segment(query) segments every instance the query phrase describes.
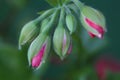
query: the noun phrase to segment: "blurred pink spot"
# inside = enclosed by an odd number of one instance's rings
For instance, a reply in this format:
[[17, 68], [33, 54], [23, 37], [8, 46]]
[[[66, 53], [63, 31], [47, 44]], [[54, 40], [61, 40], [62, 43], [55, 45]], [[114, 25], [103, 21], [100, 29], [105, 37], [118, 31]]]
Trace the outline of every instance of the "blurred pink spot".
[[109, 71], [115, 72], [113, 73], [120, 72], [120, 62], [119, 64], [116, 60], [112, 59], [104, 58], [106, 59], [103, 58], [101, 59], [99, 59], [96, 64], [97, 65], [95, 65], [98, 76], [100, 79], [101, 80], [106, 80], [106, 74], [107, 76], [106, 71], [110, 70]]

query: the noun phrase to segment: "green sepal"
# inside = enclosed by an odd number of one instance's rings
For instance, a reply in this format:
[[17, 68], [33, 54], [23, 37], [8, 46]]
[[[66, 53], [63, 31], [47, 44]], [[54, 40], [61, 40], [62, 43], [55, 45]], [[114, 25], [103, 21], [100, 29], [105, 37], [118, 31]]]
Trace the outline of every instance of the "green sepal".
[[70, 13], [69, 12], [66, 16], [66, 23], [67, 27], [70, 32], [71, 35], [76, 29], [77, 23], [76, 22], [76, 18], [74, 17], [75, 16]]
[[63, 38], [64, 32], [63, 25], [61, 24], [59, 24], [57, 28], [55, 30], [53, 37], [53, 44], [55, 52], [60, 56], [62, 56], [62, 48]]
[[27, 43], [28, 42], [32, 41], [38, 34], [39, 32], [39, 27], [37, 26], [37, 22], [33, 21], [31, 21], [26, 24], [24, 26], [21, 31], [20, 37], [19, 40], [19, 49], [21, 49], [21, 46]]
[[83, 26], [86, 30], [92, 32], [94, 34], [99, 35], [98, 31], [97, 31], [94, 29], [90, 27], [86, 24], [84, 18], [85, 20], [85, 16], [81, 14], [80, 19]]
[[47, 18], [43, 20], [41, 24], [41, 27], [40, 32], [43, 32], [48, 24], [50, 20], [51, 19]]
[[66, 37], [66, 43], [65, 47], [62, 51], [62, 56], [60, 56], [64, 59], [66, 56], [71, 43], [71, 38], [69, 33], [68, 30], [64, 29], [64, 34]]

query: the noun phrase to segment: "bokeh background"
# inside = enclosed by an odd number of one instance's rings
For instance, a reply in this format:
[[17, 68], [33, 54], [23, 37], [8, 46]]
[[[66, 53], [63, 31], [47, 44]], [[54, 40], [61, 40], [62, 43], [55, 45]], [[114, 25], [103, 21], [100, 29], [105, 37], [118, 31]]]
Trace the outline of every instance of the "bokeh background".
[[[100, 79], [96, 69], [95, 70], [95, 66], [98, 62], [97, 61], [102, 58], [109, 59], [116, 62], [116, 64], [120, 64], [120, 35], [120, 7], [119, 5], [120, 1], [118, 0], [80, 0], [86, 4], [91, 6], [101, 11], [105, 15], [107, 23], [107, 28], [108, 30], [106, 34], [105, 33], [105, 38], [100, 40], [97, 39], [91, 40], [89, 36], [82, 30], [84, 32], [78, 33], [81, 35], [75, 36], [77, 35], [73, 35], [74, 40], [73, 44], [74, 43], [72, 54], [69, 56], [63, 61], [60, 60], [56, 54], [55, 54], [52, 50], [50, 55], [46, 64], [39, 70], [35, 71], [29, 67], [27, 59], [27, 48], [23, 48], [25, 49], [21, 51], [18, 50], [18, 41], [21, 29], [27, 22], [34, 19], [39, 16], [37, 13], [42, 10], [43, 10], [47, 9], [52, 7], [51, 6], [43, 0], [0, 0], [0, 80], [98, 80]], [[120, 80], [119, 75], [119, 68], [117, 68], [113, 66], [112, 70], [117, 69], [115, 72], [118, 71], [117, 73], [116, 73], [109, 71], [108, 70], [109, 74], [107, 74], [108, 78], [108, 80]]]

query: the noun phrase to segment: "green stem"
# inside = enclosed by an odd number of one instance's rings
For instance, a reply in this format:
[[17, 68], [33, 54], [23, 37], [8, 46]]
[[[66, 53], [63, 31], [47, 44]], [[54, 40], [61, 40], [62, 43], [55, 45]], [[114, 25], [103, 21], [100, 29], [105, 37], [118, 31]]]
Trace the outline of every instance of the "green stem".
[[62, 3], [65, 5], [66, 5], [70, 2], [72, 2], [70, 0], [66, 0]]
[[64, 6], [66, 10], [65, 10], [67, 14], [71, 14], [71, 12], [69, 8], [67, 7], [69, 6], [64, 5]]
[[72, 0], [75, 4], [80, 10], [82, 9], [84, 5], [81, 1], [77, 0]]
[[57, 0], [59, 1], [59, 5], [62, 6], [62, 1], [61, 0]]
[[61, 9], [59, 22], [60, 24], [60, 22], [64, 22], [65, 10], [63, 6]]
[[34, 20], [38, 23], [42, 20], [47, 17], [54, 12], [55, 8], [51, 9], [50, 9], [46, 11], [41, 15], [37, 18]]
[[52, 17], [49, 23], [48, 23], [46, 28], [47, 28], [45, 32], [49, 34], [52, 28], [53, 26], [54, 28], [54, 24], [57, 19], [59, 11], [59, 9], [57, 9], [52, 16]]
[[59, 7], [61, 6], [60, 2], [61, 1], [57, 0], [57, 3]]

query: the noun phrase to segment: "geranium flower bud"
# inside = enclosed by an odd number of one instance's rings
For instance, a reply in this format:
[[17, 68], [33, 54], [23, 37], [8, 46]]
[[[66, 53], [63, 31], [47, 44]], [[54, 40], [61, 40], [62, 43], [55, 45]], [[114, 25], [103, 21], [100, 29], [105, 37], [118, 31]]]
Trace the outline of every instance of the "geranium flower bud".
[[61, 59], [65, 59], [64, 58], [66, 55], [70, 45], [70, 35], [68, 31], [64, 28], [62, 24], [60, 24], [56, 29], [54, 33], [53, 39], [53, 43], [55, 52], [59, 55]]
[[106, 28], [105, 19], [102, 13], [93, 8], [86, 6], [85, 5], [82, 9], [81, 14], [81, 20], [82, 24], [88, 32], [89, 34], [92, 38], [96, 36], [99, 38], [102, 38], [106, 30], [105, 26]]
[[66, 24], [68, 29], [69, 29], [71, 35], [75, 30], [76, 28], [76, 21], [75, 17], [71, 14], [67, 14], [66, 19]]
[[51, 40], [49, 36], [44, 33], [41, 33], [31, 44], [28, 51], [28, 57], [29, 65], [32, 65], [33, 68], [39, 68], [44, 61], [45, 63], [45, 60], [48, 54], [49, 53]]
[[19, 40], [19, 49], [21, 49], [21, 45], [23, 45], [28, 42], [33, 40], [38, 34], [40, 29], [39, 28], [38, 24], [40, 23], [38, 22], [42, 22], [40, 21], [51, 15], [55, 9], [50, 9], [44, 12], [44, 13], [34, 20], [29, 22], [25, 25], [24, 26], [21, 31], [20, 37]]
[[37, 55], [35, 55], [32, 59], [32, 67], [38, 67], [39, 66], [41, 62], [46, 48], [46, 44], [44, 44], [40, 50]]
[[21, 45], [23, 45], [28, 42], [32, 40], [38, 35], [39, 29], [37, 26], [37, 22], [33, 21], [28, 22], [25, 26], [24, 24], [24, 27], [22, 29], [19, 40], [19, 49], [21, 49]]

